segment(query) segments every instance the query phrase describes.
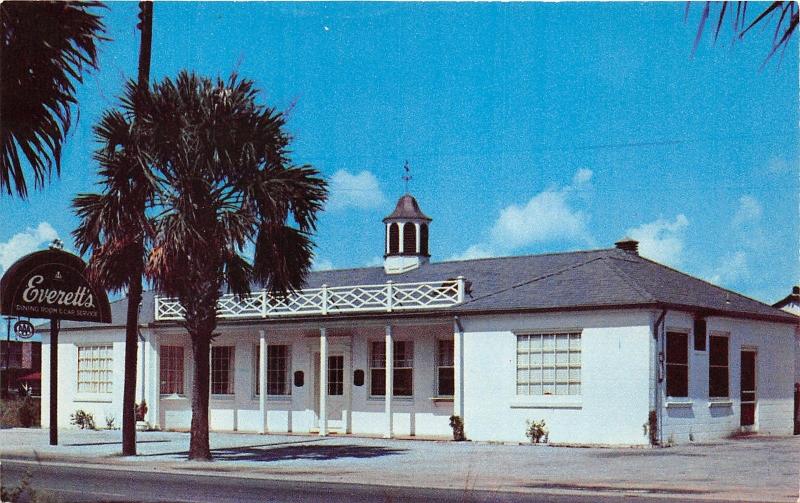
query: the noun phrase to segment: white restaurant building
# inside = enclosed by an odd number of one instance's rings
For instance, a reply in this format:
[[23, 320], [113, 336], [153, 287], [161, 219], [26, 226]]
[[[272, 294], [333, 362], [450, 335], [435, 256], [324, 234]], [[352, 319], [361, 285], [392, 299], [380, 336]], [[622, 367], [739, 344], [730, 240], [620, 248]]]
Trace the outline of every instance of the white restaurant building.
[[[211, 430], [395, 436], [450, 437], [449, 416], [462, 416], [469, 440], [525, 441], [526, 420], [545, 420], [553, 443], [639, 445], [655, 440], [680, 443], [720, 438], [743, 429], [778, 435], [792, 434], [797, 317], [638, 256], [636, 241], [622, 240], [614, 249], [431, 263], [428, 251], [429, 220], [412, 196], [404, 195], [386, 220], [385, 266], [310, 273], [305, 289], [289, 299], [277, 300], [260, 291], [243, 300], [226, 294], [220, 302], [219, 336], [212, 342], [210, 420]], [[70, 415], [80, 408], [92, 413], [100, 425], [107, 414], [121, 419], [126, 300], [112, 304], [112, 325], [63, 322], [59, 346], [59, 424], [68, 427]], [[180, 325], [181, 307], [175, 301], [146, 293], [141, 308], [137, 401], [148, 402], [147, 421], [156, 428], [182, 430], [190, 428], [192, 359], [188, 336]], [[42, 424], [48, 424], [48, 386], [43, 387]], [[42, 359], [49, 362], [49, 334], [44, 329]], [[48, 366], [43, 364], [43, 382], [48, 382]]]

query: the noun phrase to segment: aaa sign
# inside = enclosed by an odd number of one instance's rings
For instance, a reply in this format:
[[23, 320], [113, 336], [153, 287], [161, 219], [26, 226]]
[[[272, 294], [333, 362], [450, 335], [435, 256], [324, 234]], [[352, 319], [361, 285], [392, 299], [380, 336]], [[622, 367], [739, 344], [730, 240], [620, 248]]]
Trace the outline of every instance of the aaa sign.
[[110, 308], [105, 292], [93, 287], [85, 277], [85, 265], [79, 257], [60, 250], [51, 249], [30, 254], [20, 259], [12, 265], [0, 280], [0, 310], [3, 314], [29, 317], [106, 323], [110, 323]]

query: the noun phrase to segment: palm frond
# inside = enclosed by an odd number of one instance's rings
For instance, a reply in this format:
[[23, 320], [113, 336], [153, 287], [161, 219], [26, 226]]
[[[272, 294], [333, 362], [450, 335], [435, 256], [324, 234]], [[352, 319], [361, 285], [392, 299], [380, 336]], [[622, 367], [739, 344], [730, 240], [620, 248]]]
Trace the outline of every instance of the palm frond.
[[[773, 1], [768, 5], [751, 21], [747, 22], [747, 9], [749, 1], [738, 1], [735, 10], [727, 7], [730, 2], [719, 2], [720, 8], [714, 33], [714, 42], [716, 42], [722, 29], [724, 19], [728, 15], [732, 21], [733, 41], [744, 38], [755, 26], [764, 26], [779, 13], [774, 29], [771, 44], [771, 48], [762, 65], [762, 69], [766, 64], [779, 49], [785, 49], [795, 32], [798, 24], [798, 10], [797, 3], [792, 1]], [[698, 26], [691, 54], [695, 53], [703, 34], [705, 26], [710, 16], [711, 2], [705, 2]], [[687, 2], [683, 19], [687, 19], [691, 2]]]
[[97, 67], [97, 44], [103, 37], [104, 27], [100, 17], [91, 10], [103, 6], [101, 2], [49, 2], [8, 1], [0, 3], [0, 26], [3, 30], [0, 48], [0, 139], [3, 146], [0, 161], [0, 191], [27, 198], [26, 166], [31, 170], [35, 187], [41, 187], [54, 171], [59, 175], [62, 145], [72, 122], [72, 106], [76, 104], [75, 83], [81, 81], [85, 70]]
[[[137, 123], [145, 131], [149, 157], [157, 178], [153, 201], [155, 208], [156, 243], [148, 259], [147, 276], [162, 291], [194, 303], [193, 291], [208, 291], [224, 282], [237, 296], [249, 292], [251, 280], [268, 286], [276, 292], [284, 293], [301, 288], [310, 267], [312, 256], [310, 234], [316, 227], [316, 217], [327, 196], [326, 184], [316, 169], [306, 165], [292, 165], [288, 151], [291, 136], [285, 131], [285, 118], [281, 113], [258, 103], [259, 93], [253, 82], [233, 75], [226, 80], [205, 78], [189, 72], [181, 72], [176, 78], [154, 83], [137, 114]], [[240, 255], [247, 243], [255, 243], [255, 258], [253, 267]]]

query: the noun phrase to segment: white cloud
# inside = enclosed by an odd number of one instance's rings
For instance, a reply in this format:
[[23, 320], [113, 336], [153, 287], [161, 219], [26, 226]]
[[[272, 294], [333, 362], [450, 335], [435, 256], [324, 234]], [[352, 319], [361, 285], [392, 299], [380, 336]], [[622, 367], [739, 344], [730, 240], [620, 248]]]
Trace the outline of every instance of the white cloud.
[[381, 190], [377, 178], [369, 171], [362, 171], [356, 175], [344, 170], [339, 170], [331, 176], [329, 189], [330, 195], [325, 209], [336, 211], [350, 208], [361, 209], [369, 209], [385, 207], [387, 199]]
[[512, 205], [503, 209], [491, 230], [491, 238], [493, 242], [508, 248], [517, 248], [530, 244], [561, 239], [573, 241], [583, 241], [587, 239], [588, 233], [586, 227], [588, 216], [584, 213], [570, 206], [567, 191], [547, 191], [534, 195], [524, 206]]
[[315, 257], [312, 262], [311, 269], [313, 271], [322, 271], [331, 270], [335, 268], [331, 260], [328, 259]]
[[732, 223], [736, 226], [742, 225], [748, 222], [753, 222], [758, 220], [761, 218], [763, 211], [761, 204], [756, 198], [748, 195], [742, 195], [739, 200], [739, 205], [734, 215]]
[[581, 187], [589, 183], [594, 173], [590, 169], [584, 168], [579, 168], [573, 177], [573, 187]]
[[384, 258], [380, 256], [374, 256], [368, 260], [365, 265], [367, 267], [372, 267], [383, 266], [384, 264]]
[[58, 234], [54, 228], [47, 222], [42, 222], [35, 228], [29, 227], [23, 231], [12, 236], [9, 240], [4, 243], [0, 243], [0, 270], [5, 270], [21, 257], [42, 248], [44, 244], [48, 244], [54, 239], [58, 238]]
[[736, 251], [735, 253], [725, 256], [721, 262], [708, 276], [708, 281], [715, 284], [722, 285], [726, 285], [741, 279], [747, 277], [749, 273], [748, 259], [747, 254], [743, 251]]
[[673, 266], [679, 265], [683, 261], [684, 237], [684, 232], [690, 223], [684, 214], [678, 214], [674, 221], [659, 219], [628, 230], [627, 235], [631, 238], [638, 241], [640, 254], [657, 262]]
[[462, 260], [467, 260], [492, 257], [498, 254], [484, 244], [477, 244], [476, 245], [472, 245], [468, 248], [463, 253], [450, 256], [447, 260], [449, 261]]
[[473, 244], [462, 253], [452, 256], [450, 260], [462, 260], [495, 256], [509, 253], [516, 249], [535, 244], [562, 240], [572, 242], [591, 243], [592, 239], [587, 228], [589, 215], [574, 207], [574, 191], [587, 189], [593, 175], [592, 171], [585, 168], [578, 169], [572, 179], [572, 184], [561, 188], [555, 187], [536, 194], [524, 204], [512, 204], [503, 208], [489, 231], [489, 242]]
[[778, 157], [774, 157], [769, 160], [767, 167], [767, 171], [772, 174], [780, 174], [796, 172], [791, 163], [787, 162], [784, 158]]

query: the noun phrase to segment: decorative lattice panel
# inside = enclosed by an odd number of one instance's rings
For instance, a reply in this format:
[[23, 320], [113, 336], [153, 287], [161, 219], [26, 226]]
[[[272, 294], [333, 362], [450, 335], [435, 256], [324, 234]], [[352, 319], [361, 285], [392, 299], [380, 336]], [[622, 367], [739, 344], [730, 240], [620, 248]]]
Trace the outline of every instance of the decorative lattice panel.
[[[220, 318], [234, 319], [239, 318], [259, 318], [306, 315], [325, 315], [330, 314], [406, 310], [415, 309], [419, 310], [443, 308], [463, 303], [465, 283], [463, 277], [436, 282], [398, 283], [389, 282], [377, 285], [361, 285], [307, 289], [285, 297], [275, 297], [265, 291], [255, 292], [247, 296], [223, 295], [218, 304], [218, 314]], [[177, 299], [166, 298], [157, 296], [155, 300], [156, 320], [162, 321], [179, 320], [183, 319], [184, 311]]]

